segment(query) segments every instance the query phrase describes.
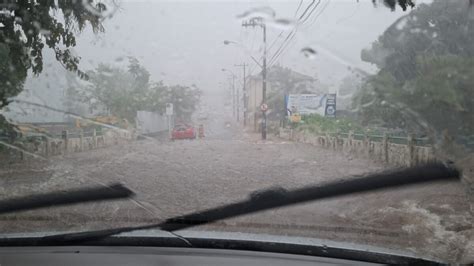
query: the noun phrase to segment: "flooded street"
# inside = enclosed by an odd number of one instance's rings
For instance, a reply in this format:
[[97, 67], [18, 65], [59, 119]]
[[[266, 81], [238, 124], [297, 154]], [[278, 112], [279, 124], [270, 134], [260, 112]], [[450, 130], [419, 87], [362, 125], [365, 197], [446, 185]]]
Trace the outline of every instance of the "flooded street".
[[[36, 193], [67, 188], [102, 185], [120, 182], [138, 194], [133, 200], [86, 204], [25, 212], [19, 215], [24, 219], [41, 225], [43, 220], [45, 228], [51, 227], [51, 223], [60, 228], [81, 230], [93, 228], [103, 228], [113, 221], [114, 225], [133, 225], [157, 222], [173, 216], [243, 200], [254, 191], [277, 186], [290, 189], [337, 180], [343, 178], [382, 170], [384, 167], [367, 160], [354, 158], [310, 145], [285, 141], [274, 137], [262, 142], [257, 134], [246, 133], [234, 127], [228, 128], [209, 125], [210, 131], [205, 139], [176, 141], [149, 139], [131, 142], [122, 146], [116, 146], [54, 158], [48, 164], [27, 171], [36, 171], [35, 177], [37, 184], [26, 189], [21, 182], [29, 183], [33, 180], [15, 179], [14, 183], [5, 170], [0, 177], [4, 193]], [[296, 235], [375, 245], [382, 243], [386, 247], [401, 248], [414, 251], [423, 246], [423, 251], [434, 256], [452, 256], [454, 251], [445, 247], [465, 244], [463, 235], [469, 232], [469, 213], [462, 186], [456, 183], [437, 184], [383, 191], [298, 205], [240, 217], [203, 227], [193, 228], [193, 230], [221, 230], [259, 233]], [[25, 223], [18, 227], [6, 216], [2, 220], [11, 232], [26, 230]], [[17, 176], [23, 171], [16, 171]]]
[[[282, 247], [277, 255], [305, 255], [368, 262], [398, 264], [394, 257], [403, 256], [434, 262], [470, 265], [474, 263], [474, 32], [474, 0], [272, 1], [0, 1], [0, 235], [10, 249], [16, 236], [34, 246], [45, 242], [44, 236], [73, 233], [80, 236], [92, 235], [101, 242], [96, 231], [138, 233], [162, 233], [183, 240], [190, 247], [199, 247], [187, 242], [187, 233], [207, 236], [215, 249], [222, 249], [214, 235], [251, 235], [276, 241], [262, 240], [248, 252], [275, 252], [275, 242]], [[321, 242], [319, 254], [301, 244], [290, 248], [286, 237]], [[233, 239], [225, 249], [241, 252], [239, 246], [251, 240]], [[339, 243], [347, 256], [337, 251], [328, 253], [328, 243]], [[66, 236], [65, 245], [78, 244]], [[271, 247], [266, 251], [258, 246], [264, 242]], [[137, 232], [137, 228], [153, 228], [147, 232]]]

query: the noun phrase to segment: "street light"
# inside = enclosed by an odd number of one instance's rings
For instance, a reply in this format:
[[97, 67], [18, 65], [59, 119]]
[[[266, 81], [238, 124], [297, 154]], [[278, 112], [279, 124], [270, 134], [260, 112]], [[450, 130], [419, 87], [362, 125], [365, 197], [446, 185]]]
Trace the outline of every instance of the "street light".
[[243, 49], [246, 54], [261, 68], [263, 69], [263, 67], [261, 63], [251, 55], [250, 51], [243, 45], [240, 43], [233, 41], [227, 40], [225, 40], [223, 41], [224, 45], [234, 44], [238, 46]]
[[234, 43], [243, 48], [246, 52], [252, 59], [262, 70], [262, 102], [261, 106], [262, 114], [262, 124], [261, 122], [262, 128], [261, 132], [262, 134], [262, 140], [266, 140], [267, 134], [267, 119], [266, 114], [267, 108], [266, 99], [267, 79], [266, 81], [267, 75], [267, 55], [266, 26], [264, 22], [261, 18], [255, 18], [247, 22], [243, 22], [242, 25], [244, 27], [250, 27], [261, 26], [263, 30], [263, 60], [262, 58], [263, 63], [261, 64], [252, 56], [242, 44], [236, 42], [225, 40], [223, 44], [227, 45], [231, 43]]

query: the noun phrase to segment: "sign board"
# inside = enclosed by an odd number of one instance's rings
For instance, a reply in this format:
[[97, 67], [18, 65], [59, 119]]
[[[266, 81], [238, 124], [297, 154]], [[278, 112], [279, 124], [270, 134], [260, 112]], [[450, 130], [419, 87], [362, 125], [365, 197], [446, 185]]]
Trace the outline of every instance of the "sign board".
[[332, 117], [332, 118], [336, 117], [336, 94], [327, 94], [325, 106], [325, 114], [323, 114], [327, 117]]
[[167, 120], [165, 116], [158, 113], [145, 111], [137, 111], [136, 120], [135, 118], [136, 126], [137, 130], [139, 134], [151, 134], [160, 132], [165, 131], [167, 130], [168, 126]]
[[290, 121], [294, 123], [300, 123], [301, 121], [301, 115], [297, 114], [292, 114], [290, 117]]
[[289, 94], [286, 99], [288, 115], [290, 116], [295, 113], [302, 115], [317, 114], [324, 116], [325, 112], [326, 96], [325, 94], [317, 95], [319, 94]]
[[166, 115], [168, 116], [172, 116], [173, 114], [173, 104], [171, 103], [166, 103]]

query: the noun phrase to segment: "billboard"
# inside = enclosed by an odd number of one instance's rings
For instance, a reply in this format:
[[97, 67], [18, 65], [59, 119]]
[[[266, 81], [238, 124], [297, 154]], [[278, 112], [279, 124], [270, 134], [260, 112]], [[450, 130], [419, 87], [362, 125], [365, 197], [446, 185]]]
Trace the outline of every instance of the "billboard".
[[287, 109], [288, 117], [296, 113], [302, 115], [318, 114], [322, 116], [335, 117], [336, 107], [336, 94], [289, 94], [285, 100]]
[[298, 113], [301, 115], [318, 114], [323, 116], [325, 112], [325, 108], [324, 110], [326, 99], [326, 95], [306, 94], [289, 94], [287, 100], [287, 110], [289, 115], [294, 113]]

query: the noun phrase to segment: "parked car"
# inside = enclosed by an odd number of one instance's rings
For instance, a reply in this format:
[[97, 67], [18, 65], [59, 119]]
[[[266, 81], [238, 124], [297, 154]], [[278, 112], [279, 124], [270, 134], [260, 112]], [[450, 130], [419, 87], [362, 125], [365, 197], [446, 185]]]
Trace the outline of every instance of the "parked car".
[[181, 124], [177, 125], [173, 128], [171, 138], [172, 140], [179, 139], [195, 139], [196, 137], [196, 132], [195, 128], [191, 125], [185, 124]]

